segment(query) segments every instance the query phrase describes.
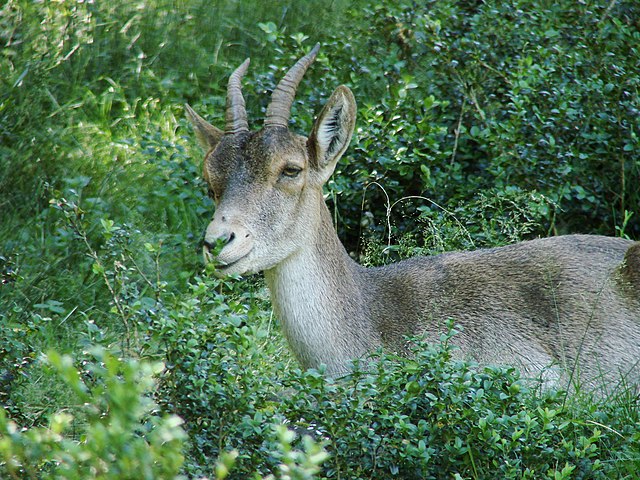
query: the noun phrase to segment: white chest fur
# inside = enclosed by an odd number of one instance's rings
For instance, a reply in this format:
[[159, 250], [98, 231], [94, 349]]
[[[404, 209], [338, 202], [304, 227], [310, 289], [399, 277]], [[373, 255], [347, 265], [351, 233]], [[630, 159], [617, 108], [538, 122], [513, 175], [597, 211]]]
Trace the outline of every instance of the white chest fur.
[[304, 367], [317, 367], [321, 364], [326, 364], [328, 373], [333, 374], [346, 373], [349, 369], [351, 360], [364, 354], [377, 343], [370, 332], [365, 332], [354, 323], [362, 313], [359, 306], [360, 300], [359, 293], [348, 270], [342, 266], [340, 273], [335, 272], [335, 263], [329, 269], [325, 260], [315, 255], [312, 247], [296, 253], [274, 268], [264, 273], [270, 291], [274, 309], [282, 324], [283, 331], [298, 359]]

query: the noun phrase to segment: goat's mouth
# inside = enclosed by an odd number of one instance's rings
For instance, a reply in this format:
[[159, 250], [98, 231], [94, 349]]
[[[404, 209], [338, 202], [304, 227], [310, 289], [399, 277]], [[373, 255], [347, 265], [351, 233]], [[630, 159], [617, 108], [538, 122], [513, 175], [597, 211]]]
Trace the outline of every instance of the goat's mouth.
[[248, 269], [242, 267], [238, 268], [242, 261], [248, 257], [251, 251], [250, 251], [236, 259], [232, 259], [229, 261], [222, 260], [218, 257], [216, 257], [209, 252], [205, 250], [204, 255], [205, 265], [207, 265], [207, 269], [212, 269], [214, 274], [217, 276], [222, 277], [233, 274], [237, 274], [239, 275], [245, 273]]

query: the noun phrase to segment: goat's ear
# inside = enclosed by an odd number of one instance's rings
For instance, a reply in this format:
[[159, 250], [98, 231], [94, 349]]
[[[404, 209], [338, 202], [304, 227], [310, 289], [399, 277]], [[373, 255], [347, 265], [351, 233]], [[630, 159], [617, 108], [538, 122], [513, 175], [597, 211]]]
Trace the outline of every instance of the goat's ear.
[[199, 115], [187, 104], [185, 104], [185, 109], [186, 115], [193, 127], [197, 138], [203, 150], [208, 151], [216, 146], [222, 138], [224, 134], [224, 132], [210, 124]]
[[334, 171], [336, 164], [350, 143], [355, 124], [356, 114], [356, 102], [351, 90], [345, 86], [340, 86], [333, 93], [316, 120], [307, 142], [310, 158], [311, 169], [320, 183], [325, 183]]

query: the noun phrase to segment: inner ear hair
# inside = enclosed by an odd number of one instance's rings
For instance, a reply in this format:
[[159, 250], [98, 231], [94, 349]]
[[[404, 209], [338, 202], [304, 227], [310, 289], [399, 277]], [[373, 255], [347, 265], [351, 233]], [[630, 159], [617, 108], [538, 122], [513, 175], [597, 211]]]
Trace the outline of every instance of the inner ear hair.
[[349, 144], [355, 124], [355, 100], [350, 90], [345, 85], [336, 89], [316, 120], [309, 139], [309, 148], [313, 166], [320, 170], [328, 169], [332, 171], [335, 164]]
[[323, 163], [329, 160], [335, 156], [343, 145], [346, 137], [348, 133], [347, 129], [341, 128], [344, 124], [345, 119], [344, 116], [345, 109], [342, 103], [331, 106], [327, 115], [327, 120], [322, 123], [317, 133], [317, 141], [324, 154]]

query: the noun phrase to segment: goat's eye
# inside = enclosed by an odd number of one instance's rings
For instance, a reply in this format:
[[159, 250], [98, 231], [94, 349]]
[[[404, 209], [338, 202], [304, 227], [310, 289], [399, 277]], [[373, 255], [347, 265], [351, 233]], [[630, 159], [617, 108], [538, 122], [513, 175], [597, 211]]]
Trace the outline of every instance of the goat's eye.
[[302, 170], [300, 167], [294, 166], [288, 166], [284, 168], [282, 172], [282, 176], [290, 178], [294, 178], [298, 176]]

